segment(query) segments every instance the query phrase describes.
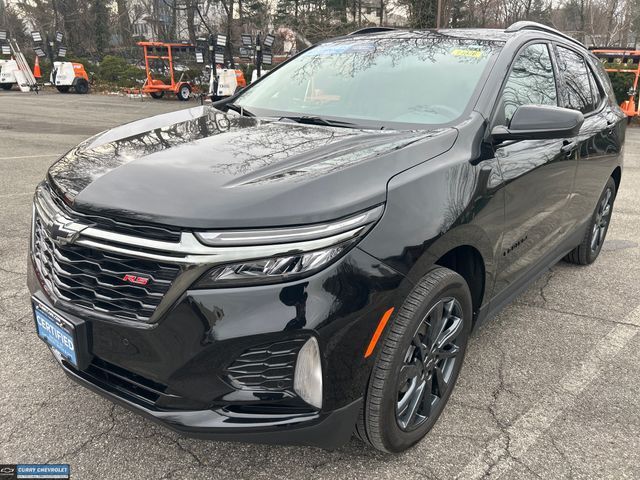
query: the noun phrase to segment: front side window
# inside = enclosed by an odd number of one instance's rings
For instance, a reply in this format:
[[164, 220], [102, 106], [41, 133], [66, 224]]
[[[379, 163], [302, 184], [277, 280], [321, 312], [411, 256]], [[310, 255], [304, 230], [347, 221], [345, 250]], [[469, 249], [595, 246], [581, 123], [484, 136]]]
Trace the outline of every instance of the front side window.
[[556, 83], [550, 53], [546, 44], [534, 44], [526, 47], [515, 60], [504, 89], [498, 111], [498, 124], [509, 125], [512, 117], [518, 107], [524, 105], [558, 105]]
[[582, 56], [573, 51], [563, 47], [557, 47], [560, 70], [563, 72], [565, 88], [565, 107], [587, 113], [594, 109], [596, 101], [592, 92], [588, 69]]
[[331, 41], [312, 48], [271, 73], [254, 86], [242, 93], [235, 103], [260, 116], [318, 116], [378, 127], [396, 123], [428, 125], [443, 124], [457, 119], [465, 110], [492, 56], [502, 47], [502, 43], [484, 40], [457, 39], [444, 34], [415, 32], [401, 38], [357, 37]]

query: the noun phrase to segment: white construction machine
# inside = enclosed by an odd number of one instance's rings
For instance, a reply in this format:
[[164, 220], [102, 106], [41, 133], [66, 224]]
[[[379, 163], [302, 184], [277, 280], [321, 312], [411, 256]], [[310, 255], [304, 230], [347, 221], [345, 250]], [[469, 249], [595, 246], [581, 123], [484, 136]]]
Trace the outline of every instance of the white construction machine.
[[12, 59], [3, 61], [0, 65], [0, 89], [9, 90], [16, 84], [22, 92], [37, 91], [38, 85], [33, 73], [24, 56], [20, 50], [17, 44], [14, 40], [10, 40], [9, 43], [11, 49]]

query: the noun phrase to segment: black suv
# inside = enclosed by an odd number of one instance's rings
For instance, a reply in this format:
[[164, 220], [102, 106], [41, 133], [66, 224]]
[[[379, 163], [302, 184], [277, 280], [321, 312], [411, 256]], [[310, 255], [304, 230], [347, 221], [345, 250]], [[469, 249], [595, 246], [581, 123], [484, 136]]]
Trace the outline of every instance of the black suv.
[[220, 102], [138, 121], [97, 135], [74, 148], [52, 166], [35, 193], [29, 278], [37, 330], [69, 377], [124, 406], [182, 432], [206, 438], [315, 445], [333, 449], [355, 434], [379, 450], [399, 452], [413, 445], [429, 431], [444, 408], [459, 373], [471, 330], [496, 313], [551, 265], [561, 259], [584, 265], [594, 261], [602, 248], [620, 180], [626, 120], [615, 101], [607, 75], [598, 61], [577, 41], [541, 25], [525, 22], [503, 30], [365, 31], [321, 43], [292, 58], [238, 94]]

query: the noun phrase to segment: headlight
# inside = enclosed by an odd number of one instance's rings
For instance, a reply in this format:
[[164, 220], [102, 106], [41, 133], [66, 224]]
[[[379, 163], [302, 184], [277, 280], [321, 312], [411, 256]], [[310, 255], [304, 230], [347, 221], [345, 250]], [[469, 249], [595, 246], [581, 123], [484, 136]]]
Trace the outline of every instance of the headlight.
[[211, 270], [197, 283], [197, 287], [211, 288], [238, 285], [265, 284], [286, 282], [296, 278], [316, 272], [340, 257], [342, 253], [346, 252], [354, 242], [350, 241], [327, 249], [306, 253], [255, 260], [217, 267]]
[[[312, 274], [326, 267], [346, 253], [372, 227], [382, 214], [383, 206], [378, 206], [367, 211], [333, 222], [299, 227], [263, 230], [228, 231], [196, 233], [201, 242], [217, 247], [224, 246], [247, 251], [247, 260], [224, 264], [214, 267], [196, 283], [196, 288], [215, 288], [286, 282]], [[268, 255], [261, 258], [262, 251]]]

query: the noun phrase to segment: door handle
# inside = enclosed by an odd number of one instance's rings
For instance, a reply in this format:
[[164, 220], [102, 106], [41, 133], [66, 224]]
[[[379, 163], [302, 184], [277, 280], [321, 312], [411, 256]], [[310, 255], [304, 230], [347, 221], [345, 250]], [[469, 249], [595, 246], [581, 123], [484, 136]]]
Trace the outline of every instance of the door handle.
[[564, 140], [563, 145], [561, 148], [561, 153], [562, 151], [565, 155], [570, 156], [577, 147], [579, 142], [575, 141], [570, 142], [566, 140]]

